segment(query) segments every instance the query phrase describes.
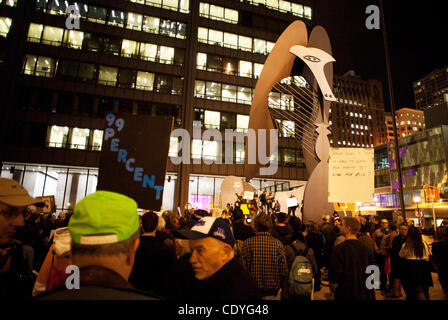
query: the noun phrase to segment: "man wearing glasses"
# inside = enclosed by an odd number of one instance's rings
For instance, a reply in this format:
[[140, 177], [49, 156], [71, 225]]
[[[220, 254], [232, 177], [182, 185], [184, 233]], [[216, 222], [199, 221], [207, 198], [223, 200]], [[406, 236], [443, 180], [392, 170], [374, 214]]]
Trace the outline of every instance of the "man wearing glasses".
[[24, 298], [31, 295], [27, 292], [28, 282], [26, 277], [30, 272], [24, 262], [23, 255], [23, 247], [20, 242], [13, 239], [18, 229], [24, 226], [24, 213], [29, 205], [43, 206], [43, 203], [29, 196], [28, 192], [16, 181], [9, 179], [0, 178], [0, 299], [5, 297], [9, 298], [20, 297]]

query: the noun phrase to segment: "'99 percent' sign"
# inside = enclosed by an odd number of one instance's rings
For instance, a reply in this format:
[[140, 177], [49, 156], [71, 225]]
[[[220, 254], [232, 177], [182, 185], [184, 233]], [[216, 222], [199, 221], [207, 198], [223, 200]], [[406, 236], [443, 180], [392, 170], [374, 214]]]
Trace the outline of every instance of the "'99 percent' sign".
[[134, 199], [140, 208], [155, 210], [160, 210], [162, 199], [170, 137], [172, 126], [172, 118], [166, 117], [139, 116], [123, 115], [118, 118], [113, 114], [108, 114], [106, 118], [107, 126], [105, 130], [100, 164], [97, 190], [106, 190], [120, 193]]

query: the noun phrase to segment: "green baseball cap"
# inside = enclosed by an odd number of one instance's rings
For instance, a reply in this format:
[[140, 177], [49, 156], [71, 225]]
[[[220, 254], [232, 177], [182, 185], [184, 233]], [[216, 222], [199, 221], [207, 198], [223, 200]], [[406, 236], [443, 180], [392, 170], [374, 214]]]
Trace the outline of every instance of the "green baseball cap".
[[132, 199], [124, 195], [107, 191], [98, 191], [84, 198], [75, 205], [74, 212], [69, 221], [68, 227], [71, 235], [72, 240], [74, 243], [86, 245], [101, 245], [114, 243], [126, 240], [138, 231], [139, 227], [139, 217], [137, 209], [137, 203]]

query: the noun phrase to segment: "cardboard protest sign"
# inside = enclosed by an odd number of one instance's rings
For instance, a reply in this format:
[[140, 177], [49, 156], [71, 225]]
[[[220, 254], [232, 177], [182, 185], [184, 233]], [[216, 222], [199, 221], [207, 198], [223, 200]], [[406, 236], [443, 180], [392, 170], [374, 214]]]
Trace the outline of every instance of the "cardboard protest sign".
[[135, 200], [139, 208], [159, 211], [161, 207], [170, 139], [173, 122], [172, 117], [164, 117], [121, 115], [107, 114], [106, 119], [106, 126], [100, 162], [97, 190], [106, 190], [123, 194]]
[[371, 148], [331, 148], [330, 152], [329, 167], [329, 189], [328, 202], [335, 202], [354, 203], [361, 202], [371, 202], [374, 194], [374, 150]]
[[40, 213], [44, 214], [57, 212], [56, 211], [55, 198], [53, 194], [52, 196], [48, 196], [34, 197], [37, 199], [43, 202], [44, 202], [45, 205], [42, 207], [36, 207], [36, 213]]
[[243, 199], [249, 200], [253, 200], [254, 196], [254, 192], [250, 191], [244, 191]]
[[298, 205], [298, 201], [296, 197], [286, 198], [287, 205], [288, 209], [290, 207], [297, 207]]

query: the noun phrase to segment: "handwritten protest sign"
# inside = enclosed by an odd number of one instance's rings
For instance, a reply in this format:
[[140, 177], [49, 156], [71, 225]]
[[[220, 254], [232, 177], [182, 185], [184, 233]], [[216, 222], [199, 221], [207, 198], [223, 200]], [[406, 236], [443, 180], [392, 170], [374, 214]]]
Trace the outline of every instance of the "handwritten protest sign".
[[100, 163], [97, 190], [104, 190], [116, 192], [126, 195], [136, 201], [139, 208], [160, 211], [162, 200], [171, 129], [173, 121], [171, 117], [162, 117], [122, 115], [108, 114], [106, 118], [106, 126]]
[[374, 150], [370, 148], [331, 148], [330, 152], [329, 167], [329, 189], [328, 202], [343, 202], [347, 203], [366, 202], [372, 202], [374, 191]]

